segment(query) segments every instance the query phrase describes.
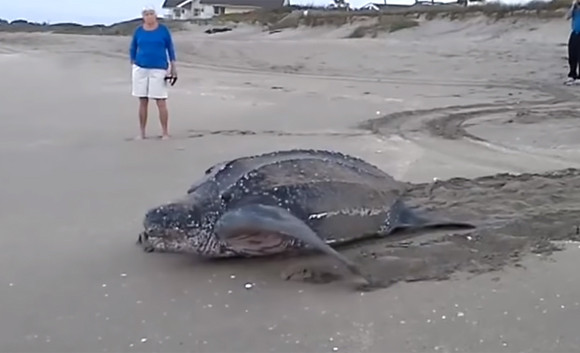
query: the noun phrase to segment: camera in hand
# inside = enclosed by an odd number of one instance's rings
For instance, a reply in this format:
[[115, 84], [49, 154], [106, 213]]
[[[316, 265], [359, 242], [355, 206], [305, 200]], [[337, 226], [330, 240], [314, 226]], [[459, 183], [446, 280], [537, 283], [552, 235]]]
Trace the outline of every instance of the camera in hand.
[[172, 87], [176, 82], [177, 80], [177, 76], [170, 75], [166, 75], [168, 76], [165, 76], [165, 81], [169, 83]]

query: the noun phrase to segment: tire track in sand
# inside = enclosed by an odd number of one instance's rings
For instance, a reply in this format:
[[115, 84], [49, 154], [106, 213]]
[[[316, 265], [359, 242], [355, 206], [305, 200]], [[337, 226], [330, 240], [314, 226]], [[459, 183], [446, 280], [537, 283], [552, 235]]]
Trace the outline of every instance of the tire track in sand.
[[[580, 106], [577, 102], [577, 96], [570, 92], [556, 87], [543, 88], [544, 93], [551, 94], [553, 98], [540, 101], [515, 101], [511, 103], [502, 102], [440, 107], [432, 109], [401, 111], [361, 123], [356, 128], [367, 130], [379, 135], [396, 135], [419, 146], [424, 149], [433, 153], [438, 153], [454, 160], [465, 163], [489, 167], [495, 167], [522, 172], [528, 171], [530, 166], [542, 161], [555, 165], [559, 168], [580, 167], [580, 162], [572, 158], [560, 155], [558, 151], [537, 148], [533, 149], [523, 146], [498, 142], [492, 142], [480, 136], [475, 135], [467, 131], [466, 127], [475, 119], [486, 117], [493, 117], [525, 115], [528, 111], [543, 112], [548, 116], [555, 113], [565, 116], [575, 115]], [[510, 159], [501, 159], [501, 155], [509, 155]], [[518, 157], [518, 163], [514, 163], [513, 157]], [[527, 89], [535, 90], [532, 86]]]

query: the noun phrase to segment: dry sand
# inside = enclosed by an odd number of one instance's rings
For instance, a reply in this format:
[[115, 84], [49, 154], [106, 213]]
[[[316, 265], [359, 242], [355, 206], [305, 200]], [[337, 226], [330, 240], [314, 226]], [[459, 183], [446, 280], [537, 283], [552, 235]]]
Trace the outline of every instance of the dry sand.
[[[292, 29], [273, 34], [243, 26], [231, 32], [206, 35], [201, 27], [175, 34], [180, 64], [180, 81], [171, 91], [170, 105], [172, 140], [129, 141], [137, 132], [136, 101], [131, 97], [127, 53], [129, 38], [17, 33], [0, 35], [0, 137], [2, 172], [0, 212], [3, 227], [0, 285], [0, 351], [5, 352], [508, 352], [569, 352], [577, 350], [580, 285], [577, 273], [580, 173], [580, 162], [577, 87], [563, 87], [569, 24], [562, 20], [506, 19], [492, 24], [482, 17], [464, 21], [432, 21], [373, 39], [343, 39], [353, 28]], [[211, 262], [178, 255], [144, 253], [134, 244], [145, 210], [180, 195], [210, 164], [237, 156], [293, 147], [327, 148], [349, 153], [371, 161], [398, 178], [415, 184], [406, 200], [429, 210], [442, 210], [476, 221], [481, 228], [465, 233], [443, 230], [370, 241], [342, 249], [392, 286], [364, 294], [352, 290], [354, 281], [321, 256]], [[160, 131], [153, 105], [148, 129], [153, 136]], [[433, 178], [440, 179], [428, 194]], [[518, 176], [498, 173], [531, 173]]]

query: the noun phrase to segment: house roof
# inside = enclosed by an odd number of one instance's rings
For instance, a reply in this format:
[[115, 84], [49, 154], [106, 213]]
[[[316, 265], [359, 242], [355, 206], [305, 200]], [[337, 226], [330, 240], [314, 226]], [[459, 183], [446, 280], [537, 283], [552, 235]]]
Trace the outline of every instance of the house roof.
[[[267, 9], [273, 9], [282, 7], [284, 3], [284, 0], [200, 0], [200, 4], [213, 5], [238, 6], [246, 6], [257, 7]], [[161, 8], [175, 8], [188, 0], [165, 0]]]
[[214, 5], [237, 6], [245, 6], [260, 7], [264, 9], [276, 9], [280, 7], [284, 6], [284, 0], [200, 0], [200, 3], [207, 5]]
[[174, 8], [178, 7], [178, 5], [186, 1], [187, 0], [165, 0], [162, 6], [162, 8]]
[[392, 8], [407, 7], [411, 7], [415, 5], [413, 4], [394, 4], [374, 3], [369, 3], [367, 4], [362, 6], [362, 8], [372, 7], [372, 6], [376, 7], [380, 9], [385, 8]]
[[284, 6], [284, 0], [200, 0], [200, 4], [212, 5], [235, 6], [246, 6], [257, 7], [267, 9], [274, 9], [279, 8]]

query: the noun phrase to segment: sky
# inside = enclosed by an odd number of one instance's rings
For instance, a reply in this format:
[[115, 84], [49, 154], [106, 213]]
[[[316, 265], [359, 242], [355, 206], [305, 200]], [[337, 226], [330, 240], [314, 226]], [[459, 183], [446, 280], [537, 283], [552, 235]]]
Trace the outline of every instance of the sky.
[[[147, 5], [154, 5], [161, 16], [164, 12], [161, 8], [163, 0], [82, 0], [0, 0], [0, 18], [8, 20], [24, 19], [33, 22], [45, 22], [49, 23], [66, 22], [72, 22], [89, 25], [94, 24], [109, 24], [139, 17], [142, 8]], [[333, 0], [291, 0], [291, 4], [302, 4], [329, 5]], [[350, 0], [351, 6], [358, 7], [370, 2], [382, 3], [384, 0]], [[388, 4], [404, 4], [413, 3], [415, 0], [388, 0]], [[510, 3], [521, 2], [526, 0], [504, 0], [501, 2]]]

